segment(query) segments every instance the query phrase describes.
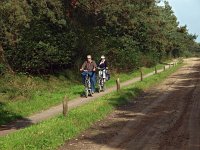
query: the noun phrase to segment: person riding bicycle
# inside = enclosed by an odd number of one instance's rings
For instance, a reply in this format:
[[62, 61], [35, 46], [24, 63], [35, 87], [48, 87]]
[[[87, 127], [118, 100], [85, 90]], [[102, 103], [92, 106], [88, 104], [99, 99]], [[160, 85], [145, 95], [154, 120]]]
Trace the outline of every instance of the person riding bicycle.
[[108, 66], [107, 62], [104, 55], [103, 56], [102, 54], [101, 59], [98, 64], [99, 72], [99, 76], [103, 76], [104, 82], [106, 81], [106, 77]]
[[95, 72], [97, 67], [96, 62], [93, 60], [92, 59], [91, 55], [88, 55], [87, 57], [87, 61], [84, 62], [80, 70], [81, 71], [83, 71], [81, 75], [82, 75], [83, 84], [85, 84], [85, 82], [87, 74], [88, 74], [90, 78], [91, 86], [92, 93], [96, 92], [95, 91], [96, 77], [96, 76]]

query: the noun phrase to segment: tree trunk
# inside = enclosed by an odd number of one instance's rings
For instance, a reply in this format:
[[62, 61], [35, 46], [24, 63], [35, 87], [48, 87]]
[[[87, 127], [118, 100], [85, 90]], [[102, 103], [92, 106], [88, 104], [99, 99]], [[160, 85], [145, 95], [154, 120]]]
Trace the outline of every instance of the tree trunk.
[[8, 63], [6, 58], [5, 57], [3, 47], [1, 43], [0, 44], [0, 64], [2, 64], [6, 67], [6, 71], [8, 71], [10, 73], [14, 74], [14, 72]]

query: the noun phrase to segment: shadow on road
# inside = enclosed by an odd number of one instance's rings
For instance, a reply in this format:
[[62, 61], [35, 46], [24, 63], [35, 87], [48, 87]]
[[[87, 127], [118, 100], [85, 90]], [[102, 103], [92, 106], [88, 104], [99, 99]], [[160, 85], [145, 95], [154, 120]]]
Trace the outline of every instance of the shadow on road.
[[[152, 133], [148, 133], [149, 130], [146, 128], [161, 124], [161, 127], [165, 127], [165, 122], [170, 124], [170, 121], [165, 118], [168, 116], [178, 116], [177, 120], [173, 122], [172, 126], [170, 126], [166, 132], [161, 131], [162, 135], [159, 136], [161, 146], [157, 149], [181, 149], [182, 144], [187, 143], [189, 139], [189, 134], [187, 130], [189, 123], [190, 111], [192, 103], [192, 95], [191, 95], [197, 86], [200, 80], [200, 65], [195, 65], [188, 68], [190, 69], [189, 73], [180, 73], [170, 76], [170, 79], [174, 81], [174, 83], [169, 82], [167, 86], [170, 86], [169, 90], [166, 90], [155, 88], [150, 89], [148, 92], [142, 93], [141, 89], [132, 88], [123, 93], [122, 94], [120, 102], [122, 104], [126, 104], [128, 98], [133, 97], [136, 92], [140, 92], [141, 93], [139, 97], [135, 99], [129, 100], [129, 104], [117, 108], [116, 113], [110, 115], [104, 120], [97, 123], [87, 131], [83, 134], [86, 136], [80, 136], [78, 141], [74, 140], [68, 142], [60, 149], [73, 149], [75, 150], [80, 148], [79, 145], [86, 143], [90, 143], [95, 144], [101, 147], [106, 145], [107, 149], [117, 148], [126, 150], [131, 149], [143, 150], [146, 145], [140, 143], [144, 140], [147, 140], [146, 144], [152, 140], [155, 135]], [[119, 99], [109, 99], [111, 104], [117, 107], [116, 101]], [[124, 133], [120, 133], [124, 128], [128, 124], [132, 125], [126, 129]], [[194, 149], [200, 149], [200, 145], [195, 144], [191, 146], [196, 148]], [[91, 146], [86, 144], [81, 148], [86, 149]], [[185, 106], [178, 106], [184, 101]], [[133, 140], [134, 145], [130, 146], [131, 140]], [[143, 140], [140, 135], [145, 135]], [[179, 107], [180, 109], [180, 116], [176, 115], [179, 113]], [[144, 138], [148, 135], [148, 139]], [[184, 67], [183, 69], [189, 69]], [[167, 130], [163, 128], [162, 130]], [[132, 132], [131, 134], [127, 132]], [[118, 139], [119, 135], [121, 137]]]
[[[12, 112], [13, 111], [8, 111], [5, 103], [1, 102], [0, 103], [0, 136], [5, 134], [6, 130], [10, 130], [12, 129], [14, 130], [26, 127], [27, 126], [32, 124], [30, 120], [25, 118], [24, 118], [16, 113]], [[10, 122], [9, 124], [6, 123], [12, 120], [17, 120], [15, 119], [19, 119], [19, 121], [15, 121], [15, 123]]]

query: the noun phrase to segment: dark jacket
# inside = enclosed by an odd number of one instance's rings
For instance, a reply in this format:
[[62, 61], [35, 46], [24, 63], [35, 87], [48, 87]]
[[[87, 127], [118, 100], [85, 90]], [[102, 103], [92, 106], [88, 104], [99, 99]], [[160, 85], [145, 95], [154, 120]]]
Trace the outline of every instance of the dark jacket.
[[108, 64], [106, 60], [105, 61], [104, 63], [100, 64], [101, 63], [101, 59], [98, 64], [98, 67], [102, 69], [104, 69], [108, 67]]

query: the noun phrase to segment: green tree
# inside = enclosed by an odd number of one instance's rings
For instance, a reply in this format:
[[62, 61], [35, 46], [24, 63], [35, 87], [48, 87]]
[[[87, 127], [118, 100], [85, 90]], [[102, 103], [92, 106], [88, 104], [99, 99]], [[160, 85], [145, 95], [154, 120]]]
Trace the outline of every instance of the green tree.
[[18, 0], [2, 0], [0, 6], [0, 50], [0, 63], [1, 63], [6, 66], [7, 69], [11, 72], [12, 72], [12, 70], [9, 64], [5, 55], [4, 46], [11, 45], [16, 48], [17, 47], [17, 43], [20, 39], [19, 35], [20, 29], [24, 27], [28, 27], [29, 25], [30, 20], [29, 15], [30, 15], [29, 6], [26, 1], [22, 0], [16, 1]]

